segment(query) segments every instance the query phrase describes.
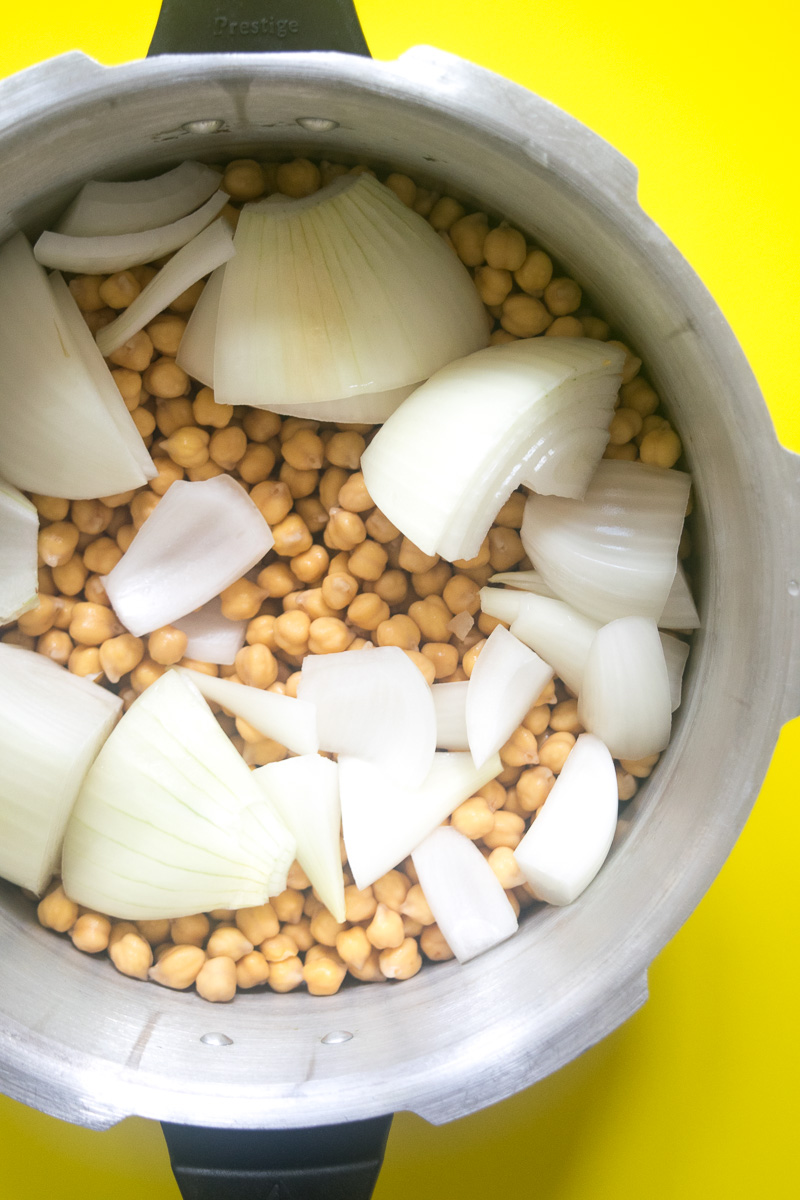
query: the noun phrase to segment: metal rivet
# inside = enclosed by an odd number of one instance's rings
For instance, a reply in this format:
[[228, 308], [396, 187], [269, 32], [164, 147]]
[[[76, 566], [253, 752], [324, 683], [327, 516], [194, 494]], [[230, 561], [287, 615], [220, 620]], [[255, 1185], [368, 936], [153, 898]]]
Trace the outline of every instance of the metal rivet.
[[353, 1039], [354, 1035], [347, 1031], [340, 1030], [329, 1032], [320, 1039], [323, 1044], [339, 1044], [347, 1042]]
[[328, 132], [338, 127], [340, 123], [331, 119], [319, 117], [302, 117], [296, 119], [296, 123], [309, 132], [320, 133]]
[[218, 132], [224, 125], [224, 119], [199, 119], [186, 122], [181, 126], [186, 132], [194, 134], [210, 134]]
[[793, 579], [789, 582], [788, 589], [789, 595], [793, 597], [797, 597], [800, 593], [800, 584], [797, 580]]
[[203, 1044], [213, 1046], [228, 1046], [234, 1044], [232, 1039], [225, 1034], [220, 1032], [210, 1032], [201, 1036], [200, 1040]]

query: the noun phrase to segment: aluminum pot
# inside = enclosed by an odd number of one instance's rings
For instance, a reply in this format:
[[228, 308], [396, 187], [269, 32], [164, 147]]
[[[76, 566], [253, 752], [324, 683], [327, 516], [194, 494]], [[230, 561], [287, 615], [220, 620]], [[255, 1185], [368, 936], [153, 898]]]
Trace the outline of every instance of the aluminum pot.
[[0, 928], [5, 963], [0, 1002], [0, 1075], [8, 1095], [67, 1120], [102, 1129], [129, 1114], [220, 1128], [286, 1129], [357, 1120], [408, 1108], [436, 1124], [473, 1112], [537, 1081], [610, 1032], [645, 1000], [647, 966], [695, 907], [729, 853], [761, 784], [781, 723], [800, 712], [800, 501], [800, 460], [780, 447], [745, 359], [716, 306], [689, 267], [636, 204], [636, 171], [605, 143], [551, 105], [495, 75], [438, 51], [418, 47], [391, 64], [340, 54], [175, 56], [107, 69], [78, 54], [65, 55], [0, 85], [0, 240], [21, 227], [33, 235], [57, 214], [85, 178], [154, 172], [189, 156], [210, 159], [289, 152], [389, 164], [505, 216], [554, 254], [642, 356], [681, 433], [695, 485], [696, 575], [702, 616], [673, 739], [654, 777], [624, 812], [610, 860], [574, 906], [532, 913], [516, 937], [493, 951], [491, 973], [480, 963], [438, 965], [398, 987], [353, 989], [332, 997], [243, 995], [221, 1013], [195, 997], [138, 986], [32, 925], [29, 908], [13, 889], [4, 889]]

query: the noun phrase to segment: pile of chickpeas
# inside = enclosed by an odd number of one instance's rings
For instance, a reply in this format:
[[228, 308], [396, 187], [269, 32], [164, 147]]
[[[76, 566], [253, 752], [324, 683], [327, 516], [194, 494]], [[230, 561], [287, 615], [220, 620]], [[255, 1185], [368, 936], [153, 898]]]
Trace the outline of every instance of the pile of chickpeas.
[[[530, 568], [519, 536], [525, 495], [517, 491], [503, 506], [475, 558], [452, 563], [422, 552], [376, 508], [358, 466], [374, 427], [299, 419], [216, 403], [211, 389], [197, 385], [174, 361], [183, 332], [204, 285], [200, 281], [108, 358], [113, 378], [158, 469], [157, 477], [137, 490], [89, 501], [31, 495], [40, 516], [39, 604], [4, 632], [1, 639], [33, 650], [121, 695], [126, 708], [174, 663], [294, 697], [304, 655], [335, 653], [372, 645], [401, 647], [429, 683], [466, 680], [497, 620], [480, 612], [479, 592], [494, 573]], [[410, 857], [365, 890], [354, 885], [342, 847], [347, 917], [340, 924], [324, 906], [296, 861], [289, 872], [287, 888], [265, 905], [164, 920], [120, 921], [76, 905], [56, 879], [37, 907], [40, 924], [69, 937], [79, 951], [107, 956], [124, 975], [178, 989], [194, 988], [207, 1001], [230, 1001], [239, 988], [333, 995], [348, 980], [368, 983], [411, 978], [424, 962], [453, 958], [426, 902]], [[221, 594], [223, 615], [247, 623], [245, 644], [229, 668], [188, 659], [186, 634], [171, 625], [137, 638], [123, 628], [111, 607], [102, 581], [175, 480], [204, 480], [227, 472], [243, 486], [273, 531], [275, 546], [255, 578], [241, 578]], [[395, 172], [383, 180], [404, 203], [426, 218], [469, 269], [492, 322], [491, 344], [536, 336], [610, 338], [611, 329], [587, 304], [578, 283], [560, 274], [549, 255], [514, 229]], [[501, 749], [502, 773], [455, 809], [448, 823], [478, 844], [517, 913], [535, 903], [512, 854], [552, 788], [580, 731], [576, 698], [555, 679]], [[659, 396], [640, 374], [641, 360], [626, 346], [624, 373], [606, 456], [672, 467], [681, 455], [680, 439], [660, 411]], [[280, 164], [241, 159], [226, 166], [222, 186], [232, 197], [225, 214], [235, 222], [241, 203], [277, 192], [299, 199], [346, 172], [370, 169], [298, 159]], [[105, 276], [77, 276], [68, 283], [90, 329], [97, 332], [133, 301], [161, 265], [155, 263]], [[251, 767], [287, 758], [287, 749], [214, 705], [218, 722]], [[619, 799], [630, 800], [657, 757], [616, 763]], [[690, 553], [688, 534], [683, 534], [681, 557]]]

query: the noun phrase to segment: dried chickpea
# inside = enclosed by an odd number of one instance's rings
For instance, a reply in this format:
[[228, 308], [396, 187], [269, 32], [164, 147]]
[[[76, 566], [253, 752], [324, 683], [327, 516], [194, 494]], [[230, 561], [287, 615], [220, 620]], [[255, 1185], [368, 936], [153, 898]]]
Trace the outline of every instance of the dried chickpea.
[[191, 285], [172, 300], [168, 308], [174, 312], [181, 313], [190, 312], [196, 305], [205, 287], [205, 281], [201, 279]]
[[323, 441], [312, 428], [300, 428], [288, 438], [282, 442], [281, 450], [285, 461], [298, 470], [302, 471], [319, 469], [323, 465], [325, 454], [325, 447]]
[[245, 452], [239, 461], [237, 468], [240, 478], [251, 485], [266, 481], [275, 464], [275, 455], [271, 447], [257, 443], [248, 443]]
[[348, 607], [355, 598], [358, 592], [358, 582], [353, 576], [346, 572], [338, 572], [334, 574], [328, 574], [323, 580], [321, 586], [322, 598], [329, 608], [337, 611]]
[[242, 752], [244, 759], [248, 766], [262, 766], [272, 763], [281, 761], [287, 757], [288, 752], [286, 747], [270, 738], [262, 738], [259, 742], [246, 744]]
[[556, 317], [567, 315], [574, 312], [580, 307], [582, 296], [582, 291], [579, 285], [573, 280], [567, 277], [558, 277], [552, 279], [544, 290], [544, 302], [551, 313]]
[[289, 958], [296, 956], [301, 948], [296, 940], [287, 932], [283, 931], [265, 939], [261, 944], [260, 949], [267, 962], [271, 963], [283, 961]]
[[546, 704], [538, 704], [529, 710], [522, 722], [523, 726], [536, 736], [543, 734], [550, 724], [550, 707]]
[[242, 458], [247, 448], [247, 438], [245, 432], [239, 427], [232, 424], [217, 430], [210, 436], [209, 446], [209, 457], [219, 466], [228, 471], [232, 471]]
[[375, 913], [370, 923], [366, 928], [366, 935], [373, 947], [379, 950], [398, 947], [402, 944], [405, 935], [401, 915], [391, 909], [384, 904], [378, 903]]
[[334, 507], [330, 512], [329, 520], [325, 530], [325, 543], [331, 548], [342, 551], [349, 552], [366, 539], [366, 529], [364, 523], [359, 515], [348, 510]]
[[505, 572], [517, 565], [526, 554], [519, 535], [515, 529], [504, 526], [494, 526], [488, 534], [489, 550], [489, 561], [494, 571], [499, 572]]
[[409, 572], [426, 572], [435, 566], [439, 561], [439, 554], [428, 555], [406, 537], [403, 537], [398, 557], [398, 566]]
[[323, 617], [312, 621], [309, 628], [309, 637], [308, 646], [311, 653], [322, 654], [336, 653], [346, 650], [355, 635], [341, 619]]
[[638, 783], [635, 777], [631, 774], [623, 769], [619, 764], [615, 764], [615, 768], [618, 790], [618, 797], [621, 802], [626, 802], [634, 797], [638, 789]]
[[452, 619], [453, 613], [443, 598], [437, 595], [431, 595], [425, 599], [414, 602], [409, 607], [408, 616], [415, 623], [423, 637], [427, 640], [438, 642], [447, 642], [451, 635], [449, 628], [449, 624]]
[[362, 580], [373, 582], [377, 581], [386, 569], [388, 555], [382, 545], [369, 539], [365, 539], [352, 550], [349, 559], [349, 572], [354, 576]]
[[143, 373], [143, 385], [147, 391], [158, 399], [172, 399], [185, 396], [189, 386], [189, 376], [171, 357], [162, 356], [150, 364]]
[[36, 645], [36, 651], [63, 666], [66, 665], [73, 649], [73, 643], [67, 632], [55, 628], [51, 628], [38, 638]]
[[98, 287], [98, 295], [105, 305], [116, 310], [127, 308], [140, 293], [142, 289], [138, 281], [131, 271], [125, 270], [108, 276]]
[[165, 668], [146, 656], [132, 671], [130, 677], [130, 684], [133, 690], [139, 694], [144, 691], [153, 683], [164, 674]]
[[270, 967], [264, 955], [259, 950], [255, 950], [240, 959], [236, 964], [236, 982], [238, 988], [247, 989], [262, 985], [269, 979]]
[[359, 468], [361, 457], [366, 447], [365, 439], [361, 434], [351, 431], [335, 433], [325, 445], [325, 457], [331, 465], [351, 471], [355, 471]]
[[184, 657], [188, 643], [188, 637], [184, 632], [171, 625], [166, 625], [150, 633], [148, 640], [148, 655], [155, 662], [165, 666], [179, 663]]
[[69, 628], [69, 635], [74, 641], [86, 646], [97, 646], [118, 634], [121, 628], [111, 608], [104, 605], [81, 602], [75, 604]]
[[526, 338], [532, 337], [544, 332], [553, 319], [544, 305], [535, 297], [521, 293], [511, 293], [503, 303], [500, 322], [503, 329], [517, 337]]
[[258, 443], [266, 443], [280, 432], [281, 426], [281, 417], [265, 410], [248, 408], [242, 417], [242, 425], [249, 440]]
[[310, 496], [318, 486], [319, 471], [315, 470], [308, 470], [300, 471], [293, 467], [288, 462], [283, 462], [279, 472], [279, 477], [288, 487], [293, 499], [300, 499]]
[[233, 416], [233, 406], [216, 402], [213, 389], [204, 386], [197, 393], [192, 403], [192, 412], [194, 419], [198, 425], [211, 426], [217, 429], [222, 429], [228, 426]]
[[553, 731], [558, 732], [564, 731], [576, 734], [583, 732], [584, 728], [578, 717], [577, 700], [570, 698], [555, 705], [552, 710], [549, 724]]
[[149, 336], [145, 331], [140, 330], [107, 357], [112, 364], [132, 370], [142, 372], [149, 366], [153, 352], [153, 345]]
[[152, 949], [147, 941], [138, 931], [135, 926], [124, 921], [112, 927], [108, 947], [109, 957], [118, 971], [126, 976], [146, 980], [153, 961]]
[[537, 738], [523, 726], [519, 726], [500, 750], [500, 757], [504, 765], [511, 767], [520, 767], [539, 762]]
[[257, 578], [258, 585], [266, 594], [268, 598], [282, 599], [296, 590], [299, 581], [290, 568], [288, 564], [281, 562], [274, 562], [261, 570]]
[[513, 849], [519, 844], [525, 831], [525, 821], [523, 817], [505, 807], [494, 814], [494, 825], [490, 832], [483, 836], [484, 845], [493, 850], [499, 847], [506, 847]]
[[259, 643], [246, 646], [239, 650], [235, 657], [235, 665], [236, 671], [243, 684], [264, 689], [276, 681], [278, 674], [278, 664], [270, 649], [264, 644]]
[[345, 913], [347, 921], [353, 923], [366, 921], [374, 917], [377, 907], [377, 903], [372, 886], [362, 889], [357, 888], [354, 883], [345, 887]]
[[328, 521], [328, 512], [316, 496], [300, 497], [295, 502], [295, 511], [304, 520], [312, 535], [323, 531]]
[[221, 956], [207, 959], [203, 964], [196, 978], [195, 983], [197, 993], [204, 999], [210, 1002], [228, 1002], [234, 999], [237, 983], [236, 964], [232, 958]]
[[293, 557], [290, 562], [290, 566], [292, 573], [297, 580], [306, 584], [319, 582], [329, 567], [330, 555], [324, 547], [314, 543], [305, 551]]
[[338, 922], [325, 906], [321, 902], [318, 910], [311, 916], [310, 925], [310, 931], [316, 942], [322, 946], [329, 947], [335, 946], [337, 936], [345, 927], [345, 922]]
[[177, 353], [188, 322], [178, 315], [170, 313], [162, 313], [151, 321], [146, 328], [155, 349], [160, 354], [174, 357]]
[[271, 898], [270, 903], [281, 923], [295, 924], [302, 919], [303, 899], [302, 892], [293, 887], [287, 887], [283, 892]]
[[185, 990], [194, 983], [206, 961], [205, 951], [199, 946], [194, 944], [178, 944], [168, 947], [159, 957], [156, 963], [149, 971], [148, 977], [157, 983], [175, 990]]
[[242, 578], [221, 591], [220, 598], [222, 615], [228, 619], [236, 621], [253, 619], [258, 613], [261, 605], [267, 593], [262, 587], [246, 578]]
[[59, 932], [64, 933], [71, 929], [78, 917], [78, 906], [66, 896], [62, 884], [58, 886], [46, 894], [37, 906], [37, 916], [41, 925]]
[[545, 332], [545, 336], [550, 337], [561, 337], [578, 338], [584, 336], [583, 326], [581, 320], [574, 316], [569, 315], [556, 317]]
[[347, 618], [353, 625], [371, 632], [377, 630], [380, 625], [388, 620], [390, 615], [390, 608], [376, 593], [364, 593], [355, 597], [347, 610]]
[[276, 618], [273, 628], [273, 635], [278, 648], [289, 654], [304, 654], [308, 646], [311, 623], [309, 616], [300, 610], [293, 610], [281, 614]]
[[583, 329], [584, 336], [595, 340], [606, 341], [610, 336], [610, 327], [606, 322], [594, 316], [585, 316], [580, 318]]
[[252, 952], [254, 948], [253, 942], [236, 925], [222, 924], [216, 927], [209, 937], [206, 946], [206, 952], [209, 959], [219, 957], [228, 957], [234, 962], [245, 955]]
[[408, 581], [405, 573], [398, 569], [393, 569], [384, 572], [374, 585], [375, 594], [391, 607], [402, 605], [408, 595]]
[[288, 557], [294, 557], [310, 549], [313, 543], [313, 538], [307, 526], [301, 517], [296, 513], [291, 513], [271, 529], [275, 540], [274, 549], [277, 554]]
[[125, 675], [132, 671], [142, 660], [144, 653], [144, 642], [139, 638], [129, 633], [125, 633], [106, 640], [100, 645], [99, 654], [100, 665], [107, 679], [112, 683], [117, 683]]
[[484, 798], [476, 795], [463, 802], [454, 811], [451, 816], [451, 825], [459, 832], [472, 840], [483, 838], [492, 832], [495, 821], [495, 813]]
[[381, 876], [372, 886], [373, 893], [377, 901], [398, 912], [402, 912], [402, 905], [405, 900], [410, 888], [410, 881], [401, 871], [394, 869]]
[[304, 981], [303, 964], [299, 957], [295, 956], [270, 964], [270, 971], [267, 983], [272, 990], [281, 993], [292, 991]]
[[96, 535], [105, 531], [111, 522], [113, 510], [98, 500], [76, 500], [71, 503], [70, 513], [71, 521], [80, 532]]
[[61, 607], [57, 598], [49, 594], [39, 594], [37, 606], [21, 614], [17, 619], [18, 628], [23, 634], [33, 637], [37, 637], [51, 629], [55, 623]]
[[373, 950], [372, 946], [363, 928], [357, 925], [341, 931], [336, 938], [336, 949], [343, 962], [349, 967], [363, 968]]
[[456, 221], [460, 220], [465, 214], [464, 206], [450, 196], [443, 196], [434, 203], [428, 215], [429, 222], [437, 232], [448, 231]]
[[544, 741], [539, 750], [539, 761], [541, 765], [549, 767], [555, 774], [559, 774], [563, 767], [569, 753], [575, 743], [576, 739], [573, 733], [564, 731], [554, 733]]
[[374, 507], [374, 503], [366, 489], [362, 472], [358, 471], [350, 474], [339, 490], [337, 500], [339, 506], [353, 512], [361, 513], [370, 510]]
[[335, 994], [339, 989], [347, 973], [347, 968], [334, 949], [327, 954], [315, 956], [310, 959], [307, 953], [303, 971], [303, 977], [310, 994], [322, 996]]
[[104, 951], [108, 946], [111, 929], [111, 922], [106, 916], [93, 912], [86, 912], [79, 916], [69, 932], [70, 937], [76, 948], [86, 953], [94, 954]]
[[99, 289], [105, 277], [101, 275], [83, 275], [72, 279], [69, 283], [69, 289], [82, 313], [98, 311], [106, 306], [100, 294]]
[[173, 919], [170, 924], [170, 936], [175, 944], [201, 946], [205, 943], [210, 931], [210, 923], [208, 917], [203, 912]]
[[64, 521], [56, 521], [40, 529], [37, 540], [39, 556], [48, 567], [56, 567], [65, 565], [73, 556], [77, 547], [80, 531], [72, 522]]
[[161, 498], [147, 487], [134, 496], [130, 504], [130, 514], [136, 531], [140, 528], [156, 508]]
[[436, 642], [429, 642], [422, 646], [421, 651], [431, 662], [434, 668], [434, 676], [437, 681], [443, 680], [453, 674], [458, 665], [458, 651], [455, 646], [448, 643]]
[[467, 611], [472, 616], [480, 610], [480, 587], [471, 579], [465, 575], [457, 574], [450, 579], [443, 590], [442, 597], [452, 615]]
[[192, 402], [186, 397], [179, 397], [171, 399], [161, 399], [156, 402], [156, 422], [160, 432], [166, 437], [170, 437], [174, 433], [184, 427], [191, 427], [196, 424]]
[[185, 468], [202, 467], [209, 460], [209, 449], [210, 435], [206, 430], [194, 425], [180, 427], [161, 443], [161, 447], [177, 465]]

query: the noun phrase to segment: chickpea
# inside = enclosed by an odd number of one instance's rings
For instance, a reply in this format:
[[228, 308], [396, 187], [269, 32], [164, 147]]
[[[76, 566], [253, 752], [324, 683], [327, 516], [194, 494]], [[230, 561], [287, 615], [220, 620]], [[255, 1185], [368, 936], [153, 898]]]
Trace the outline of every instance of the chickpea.
[[170, 921], [167, 919], [162, 919], [146, 920], [140, 920], [135, 923], [138, 930], [151, 946], [157, 946], [169, 940], [170, 936]]
[[325, 906], [320, 903], [318, 910], [311, 916], [310, 927], [311, 934], [320, 945], [328, 947], [335, 946], [337, 936], [345, 927], [345, 923], [337, 921]]
[[74, 641], [86, 646], [97, 646], [118, 634], [121, 628], [118, 623], [112, 609], [103, 605], [81, 602], [74, 605], [68, 634]]
[[188, 397], [183, 396], [174, 398], [158, 400], [156, 406], [156, 421], [159, 431], [167, 438], [181, 429], [186, 427], [190, 428], [196, 425], [193, 406]]
[[354, 883], [345, 887], [345, 912], [347, 921], [353, 923], [366, 921], [374, 917], [377, 907], [377, 901], [371, 886], [364, 889], [357, 888]]
[[355, 471], [359, 468], [361, 457], [366, 447], [365, 439], [361, 434], [353, 431], [336, 432], [325, 445], [325, 456], [331, 465], [350, 471]]
[[130, 685], [138, 695], [164, 674], [165, 668], [146, 656], [133, 670], [130, 675]]
[[360, 925], [342, 930], [336, 937], [336, 949], [343, 962], [349, 967], [363, 968], [373, 950], [372, 946], [364, 930]]
[[622, 384], [625, 385], [631, 382], [637, 374], [642, 364], [641, 359], [636, 356], [627, 345], [617, 340], [612, 340], [607, 341], [607, 345], [615, 346], [623, 350], [625, 355], [622, 372]]
[[476, 212], [453, 221], [448, 230], [450, 238], [458, 256], [467, 267], [478, 267], [484, 262], [484, 246], [488, 232], [488, 219], [485, 213]]
[[433, 664], [430, 659], [420, 652], [412, 650], [405, 650], [404, 652], [411, 662], [418, 668], [428, 684], [431, 685], [435, 682], [435, 669]]
[[147, 974], [150, 979], [162, 985], [175, 990], [186, 990], [194, 983], [206, 961], [205, 951], [199, 946], [194, 944], [178, 944], [167, 948]]
[[484, 845], [493, 850], [499, 847], [506, 847], [513, 850], [520, 842], [525, 831], [525, 821], [523, 817], [505, 807], [494, 814], [494, 824], [492, 830], [483, 837]]
[[569, 753], [576, 741], [575, 735], [567, 731], [560, 731], [553, 734], [544, 741], [539, 751], [539, 763], [550, 768], [554, 774], [559, 774], [563, 767]]
[[238, 462], [238, 472], [242, 480], [251, 485], [266, 481], [275, 464], [275, 455], [271, 447], [257, 443], [248, 443], [244, 454]]
[[383, 904], [378, 903], [375, 914], [366, 929], [366, 935], [373, 947], [379, 950], [398, 947], [402, 944], [405, 935], [401, 915]]
[[153, 352], [153, 345], [149, 336], [145, 331], [140, 330], [108, 356], [109, 361], [115, 365], [139, 372], [143, 371], [149, 366]]
[[150, 364], [144, 372], [143, 377], [143, 384], [147, 391], [158, 399], [172, 399], [180, 397], [184, 397], [189, 387], [189, 378], [186, 372], [170, 357], [162, 356]]
[[310, 160], [303, 158], [296, 158], [290, 162], [280, 164], [277, 169], [276, 176], [277, 190], [284, 195], [294, 198], [302, 198], [315, 192], [321, 187], [321, 177], [319, 168]]
[[370, 538], [382, 544], [390, 543], [399, 536], [399, 531], [377, 507], [366, 519], [366, 531]]
[[397, 606], [403, 604], [408, 594], [408, 582], [405, 573], [398, 569], [385, 571], [375, 583], [375, 594], [390, 606]]
[[476, 661], [483, 647], [487, 643], [485, 638], [472, 645], [465, 653], [462, 658], [462, 667], [468, 678], [470, 677]]
[[[234, 962], [245, 955], [252, 952], [254, 948], [253, 942], [235, 925], [221, 924], [210, 934], [206, 947], [206, 952], [209, 959], [219, 957], [228, 957]], [[274, 925], [277, 929], [277, 919]]]
[[635, 376], [630, 382], [623, 384], [620, 390], [620, 395], [623, 406], [638, 413], [643, 419], [654, 414], [659, 406], [659, 398], [653, 387], [639, 376]]
[[377, 630], [380, 625], [388, 620], [390, 615], [390, 608], [376, 593], [363, 593], [355, 598], [348, 608], [347, 617], [351, 624], [371, 632]]
[[409, 936], [404, 938], [399, 947], [384, 949], [379, 956], [379, 965], [382, 973], [389, 979], [405, 980], [414, 976], [422, 968], [422, 959], [419, 953], [418, 944], [414, 937]]
[[510, 272], [519, 270], [525, 261], [527, 254], [527, 249], [524, 237], [519, 231], [511, 228], [504, 222], [487, 234], [484, 244], [484, 254], [488, 265], [496, 269], [503, 269]]
[[346, 572], [338, 572], [334, 574], [328, 574], [322, 582], [321, 589], [323, 601], [333, 610], [338, 611], [347, 607], [352, 603], [358, 592], [358, 580]]
[[325, 454], [325, 447], [321, 438], [316, 434], [312, 428], [306, 427], [299, 429], [291, 436], [282, 442], [281, 448], [284, 460], [299, 471], [316, 470], [323, 466]]
[[58, 600], [55, 596], [47, 594], [43, 595], [39, 594], [37, 606], [20, 615], [17, 619], [17, 626], [23, 634], [36, 637], [47, 632], [55, 623], [60, 607]]
[[309, 550], [313, 543], [312, 535], [302, 518], [297, 513], [291, 513], [272, 529], [275, 540], [274, 550], [278, 555], [294, 557]]
[[281, 426], [281, 418], [276, 414], [260, 409], [247, 409], [242, 418], [242, 425], [249, 440], [258, 443], [266, 443], [280, 432]]
[[143, 938], [134, 925], [127, 922], [120, 922], [112, 927], [108, 945], [108, 954], [113, 964], [119, 972], [130, 977], [146, 980], [153, 961], [153, 954], [149, 943]]
[[252, 159], [238, 159], [229, 163], [226, 167], [220, 187], [231, 196], [232, 200], [244, 202], [255, 200], [265, 192], [266, 186], [265, 176], [259, 163]]
[[499, 751], [501, 760], [506, 766], [519, 767], [539, 762], [537, 738], [530, 731], [523, 726], [519, 726]]
[[37, 909], [37, 916], [40, 924], [47, 928], [63, 933], [71, 929], [78, 917], [78, 906], [66, 896], [62, 885], [58, 885], [56, 888], [47, 893], [39, 903]]
[[464, 575], [454, 575], [448, 582], [443, 591], [442, 598], [453, 615], [466, 611], [472, 616], [480, 610], [480, 587], [472, 580]]
[[669, 429], [652, 430], [644, 436], [640, 443], [639, 454], [642, 462], [651, 464], [664, 468], [672, 468], [680, 457], [682, 452], [681, 442], [674, 430]]
[[174, 357], [178, 352], [183, 334], [188, 322], [180, 316], [170, 313], [162, 313], [151, 321], [146, 328], [156, 351], [163, 355]]
[[366, 540], [366, 529], [364, 523], [358, 514], [339, 508], [331, 509], [329, 520], [325, 530], [325, 543], [331, 548], [343, 551], [349, 552]]
[[548, 255], [541, 250], [535, 248], [527, 251], [526, 257], [521, 265], [514, 273], [514, 279], [523, 292], [533, 296], [540, 296], [551, 280], [553, 271], [553, 264]]
[[221, 592], [220, 597], [222, 615], [232, 621], [249, 620], [256, 616], [267, 593], [262, 587], [244, 577], [230, 585]]
[[372, 886], [373, 894], [378, 902], [395, 911], [400, 912], [410, 888], [410, 880], [400, 871], [395, 869], [383, 874]]
[[259, 742], [246, 744], [242, 752], [244, 759], [248, 766], [262, 766], [272, 763], [281, 761], [287, 757], [288, 752], [286, 747], [270, 738], [262, 738]]
[[311, 470], [300, 471], [293, 467], [288, 462], [283, 462], [279, 472], [279, 479], [286, 484], [293, 498], [298, 499], [310, 496], [317, 489], [319, 474], [317, 470]]
[[210, 933], [210, 923], [208, 917], [203, 912], [178, 918], [171, 921], [170, 932], [174, 944], [203, 946]]
[[353, 512], [361, 513], [370, 510], [374, 507], [374, 503], [366, 489], [362, 472], [358, 471], [350, 474], [339, 490], [337, 500], [339, 506]]
[[454, 810], [451, 816], [451, 824], [456, 830], [472, 840], [481, 839], [491, 833], [495, 823], [495, 813], [484, 798], [476, 795], [463, 802]]
[[412, 179], [405, 175], [397, 173], [392, 173], [385, 179], [385, 185], [396, 194], [400, 201], [408, 207], [412, 207], [416, 199], [417, 190], [417, 186]]
[[326, 549], [322, 546], [315, 544], [291, 559], [290, 566], [292, 573], [297, 580], [303, 583], [315, 583], [321, 579], [329, 566], [330, 556]]
[[108, 946], [111, 929], [111, 921], [103, 915], [92, 912], [87, 912], [78, 917], [75, 923], [69, 931], [71, 939], [76, 948], [86, 953], [95, 954], [104, 951]]
[[300, 947], [295, 939], [289, 934], [285, 932], [280, 932], [265, 939], [261, 944], [261, 951], [268, 963], [280, 962], [297, 955]]
[[523, 726], [536, 736], [543, 734], [550, 724], [550, 719], [551, 713], [548, 704], [537, 704], [528, 712], [522, 722]]
[[242, 458], [247, 448], [247, 436], [240, 427], [228, 424], [225, 428], [218, 429], [211, 435], [209, 443], [209, 457], [219, 466], [227, 471], [232, 471]]
[[293, 610], [281, 614], [276, 618], [273, 629], [274, 638], [278, 648], [288, 654], [297, 655], [305, 654], [307, 649], [310, 636], [311, 621], [308, 615], [300, 610]]
[[266, 594], [268, 598], [283, 599], [296, 590], [299, 581], [285, 562], [275, 562], [262, 569], [257, 578], [258, 585]]
[[47, 566], [52, 567], [64, 566], [71, 559], [77, 548], [80, 530], [73, 523], [65, 521], [56, 521], [40, 529], [38, 536], [38, 552], [40, 557]]
[[68, 287], [82, 313], [99, 311], [106, 306], [100, 294], [99, 289], [104, 280], [104, 275], [83, 275], [71, 280]]
[[333, 949], [329, 954], [320, 955], [309, 957], [310, 951], [306, 955], [306, 960], [303, 969], [303, 977], [310, 994], [320, 996], [333, 994], [338, 991], [347, 973], [347, 967]]
[[192, 425], [179, 428], [161, 443], [161, 448], [165, 450], [174, 463], [185, 468], [189, 468], [202, 466], [209, 460], [209, 448], [210, 436], [207, 431], [197, 426]]
[[292, 957], [270, 964], [268, 984], [273, 991], [284, 993], [294, 990], [304, 981], [304, 971], [303, 964], [299, 957]]
[[584, 731], [584, 727], [578, 718], [577, 699], [570, 698], [555, 705], [552, 710], [549, 724], [554, 731], [559, 732], [566, 731], [576, 735]]
[[278, 664], [270, 649], [264, 644], [247, 645], [237, 652], [235, 659], [236, 671], [243, 684], [259, 688], [265, 689], [277, 680], [278, 672]]
[[312, 621], [309, 628], [309, 639], [308, 646], [311, 653], [320, 654], [338, 653], [346, 650], [355, 635], [340, 619], [323, 617]]
[[585, 337], [606, 342], [610, 336], [610, 328], [606, 322], [594, 316], [585, 316], [580, 318], [583, 329], [583, 333]]
[[144, 642], [130, 633], [126, 633], [103, 641], [99, 650], [99, 659], [102, 670], [109, 682], [116, 683], [125, 675], [132, 671], [142, 660], [144, 653]]
[[638, 783], [635, 777], [631, 774], [623, 769], [619, 764], [615, 764], [615, 769], [618, 788], [618, 797], [621, 802], [626, 802], [634, 797], [638, 789]]
[[434, 203], [428, 216], [429, 222], [437, 232], [448, 231], [454, 223], [462, 218], [465, 214], [465, 209], [460, 203], [451, 197], [443, 196]]
[[236, 964], [236, 982], [238, 988], [247, 989], [259, 986], [269, 979], [270, 967], [264, 955], [259, 951], [255, 950], [240, 959]]
[[72, 641], [67, 632], [52, 628], [38, 638], [36, 645], [36, 651], [44, 655], [60, 665], [65, 666], [73, 649]]
[[452, 612], [443, 598], [437, 595], [431, 595], [425, 599], [414, 602], [409, 607], [408, 616], [417, 626], [422, 636], [427, 640], [438, 642], [447, 642], [450, 638], [449, 622], [452, 618]]
[[295, 924], [301, 920], [304, 899], [301, 891], [293, 887], [287, 887], [283, 892], [271, 898], [270, 903], [281, 923]]
[[230, 957], [219, 956], [205, 960], [195, 980], [196, 992], [204, 999], [210, 1002], [228, 1002], [233, 999], [236, 993], [237, 974], [235, 961]]
[[426, 927], [420, 936], [420, 947], [425, 957], [432, 961], [445, 961], [455, 957], [453, 952], [447, 943], [438, 926], [434, 923]]
[[436, 642], [428, 642], [422, 647], [421, 651], [431, 662], [434, 668], [435, 679], [439, 681], [452, 675], [458, 665], [458, 651], [455, 646], [448, 643]]
[[525, 338], [532, 337], [544, 332], [553, 319], [545, 306], [537, 298], [521, 293], [511, 293], [503, 303], [500, 322], [503, 329], [517, 337]]
[[634, 760], [620, 759], [620, 767], [635, 778], [645, 778], [650, 775], [660, 756], [659, 754], [654, 754], [639, 760]]
[[551, 313], [556, 317], [570, 314], [580, 307], [582, 296], [581, 287], [573, 280], [566, 277], [558, 277], [552, 279], [544, 290], [544, 302]]

